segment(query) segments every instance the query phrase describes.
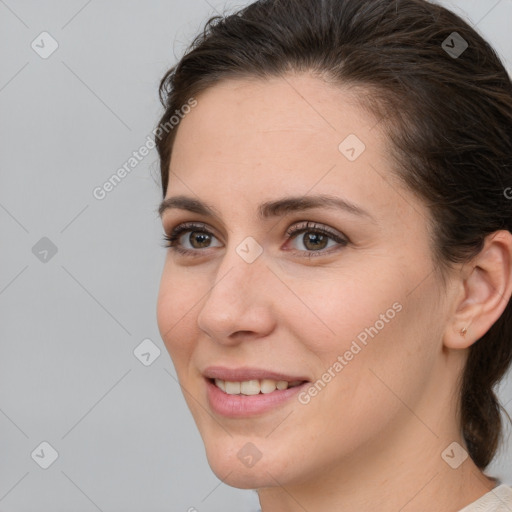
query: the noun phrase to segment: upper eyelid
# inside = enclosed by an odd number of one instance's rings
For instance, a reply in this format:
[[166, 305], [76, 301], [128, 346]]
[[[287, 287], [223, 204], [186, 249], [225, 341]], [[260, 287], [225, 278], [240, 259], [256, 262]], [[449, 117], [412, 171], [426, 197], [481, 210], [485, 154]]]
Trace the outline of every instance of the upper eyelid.
[[197, 221], [192, 221], [188, 222], [180, 222], [176, 224], [169, 228], [164, 227], [164, 231], [172, 234], [178, 231], [185, 230], [189, 230], [193, 231], [197, 227], [198, 227], [213, 234], [216, 230], [210, 227], [208, 224]]
[[[328, 231], [333, 231], [333, 235], [337, 233], [341, 236], [346, 236], [338, 230], [320, 222], [308, 220], [299, 220], [294, 222], [290, 227], [286, 229], [286, 232], [290, 231], [291, 227], [296, 227], [296, 229], [307, 228], [312, 230], [319, 229], [324, 229]], [[167, 230], [171, 233], [184, 229], [188, 229], [193, 230], [193, 228], [199, 227], [211, 232], [218, 231], [206, 223], [201, 221], [186, 221], [177, 223], [172, 227]], [[298, 228], [297, 224], [305, 224], [302, 226]]]
[[[318, 231], [323, 232], [327, 236], [338, 243], [345, 242], [349, 244], [350, 240], [343, 232], [324, 224], [316, 221], [304, 220], [295, 221], [291, 226], [287, 228], [285, 232], [289, 237], [289, 240], [298, 236], [296, 232]], [[190, 231], [199, 231], [199, 228], [218, 238], [214, 231], [217, 231], [205, 223], [200, 221], [189, 221], [179, 223], [168, 231], [171, 236], [181, 236]]]

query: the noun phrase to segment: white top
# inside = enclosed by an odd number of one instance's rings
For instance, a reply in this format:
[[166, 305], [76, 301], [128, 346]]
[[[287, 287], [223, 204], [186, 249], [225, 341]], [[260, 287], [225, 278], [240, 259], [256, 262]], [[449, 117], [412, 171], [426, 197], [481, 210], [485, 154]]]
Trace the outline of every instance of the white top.
[[501, 484], [474, 502], [460, 510], [459, 512], [512, 512], [512, 487], [505, 484]]

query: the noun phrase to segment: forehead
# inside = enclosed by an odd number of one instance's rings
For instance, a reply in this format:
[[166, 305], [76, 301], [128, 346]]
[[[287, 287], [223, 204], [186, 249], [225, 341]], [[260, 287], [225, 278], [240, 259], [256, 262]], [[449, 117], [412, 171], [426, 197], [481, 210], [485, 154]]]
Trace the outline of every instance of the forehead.
[[297, 171], [303, 166], [304, 156], [309, 156], [306, 163], [309, 167], [312, 160], [317, 160], [319, 168], [329, 159], [334, 162], [340, 158], [339, 144], [350, 135], [357, 135], [364, 143], [367, 149], [379, 149], [379, 130], [369, 130], [375, 126], [375, 121], [369, 114], [358, 107], [356, 93], [345, 91], [310, 75], [291, 75], [267, 79], [226, 80], [206, 90], [197, 97], [198, 105], [181, 120], [174, 144], [171, 167], [189, 170], [208, 161], [226, 165], [235, 164], [239, 171], [256, 169], [274, 171], [287, 166]]
[[393, 164], [389, 156], [387, 138], [376, 120], [367, 110], [360, 107], [358, 102], [361, 89], [348, 89], [332, 84], [310, 75], [289, 75], [268, 79], [226, 80], [206, 90], [197, 97], [198, 104], [180, 123], [173, 149], [167, 195], [186, 194], [204, 198], [221, 199], [226, 207], [237, 208], [237, 199], [261, 203], [261, 199], [285, 195], [304, 195], [312, 192], [338, 194], [379, 214], [391, 207], [396, 215], [418, 200], [411, 195], [404, 201], [407, 191], [398, 191], [399, 183], [390, 176]]
[[[181, 123], [178, 131], [177, 140], [185, 138], [190, 141], [208, 136], [207, 144], [220, 146], [220, 142], [225, 141], [227, 136], [238, 141], [245, 139], [249, 142], [256, 140], [276, 141], [281, 142], [288, 135], [290, 139], [297, 137], [307, 137], [318, 140], [323, 138], [326, 143], [332, 142], [336, 148], [340, 138], [349, 129], [356, 131], [375, 124], [375, 119], [368, 113], [358, 107], [358, 100], [363, 94], [361, 88], [350, 89], [327, 83], [319, 78], [305, 74], [299, 74], [265, 79], [257, 78], [227, 79], [201, 93], [198, 97], [198, 106], [189, 113]], [[272, 133], [280, 136], [273, 137]]]

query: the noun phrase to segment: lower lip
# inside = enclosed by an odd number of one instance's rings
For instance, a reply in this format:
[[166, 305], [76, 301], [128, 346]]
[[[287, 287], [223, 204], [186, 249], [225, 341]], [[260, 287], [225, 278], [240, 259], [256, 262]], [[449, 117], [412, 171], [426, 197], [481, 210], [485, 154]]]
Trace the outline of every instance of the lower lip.
[[214, 412], [227, 417], [246, 417], [267, 412], [285, 403], [295, 396], [309, 384], [308, 381], [302, 384], [285, 390], [277, 390], [266, 394], [260, 393], [256, 395], [231, 395], [224, 392], [208, 379], [206, 379], [207, 393], [207, 397], [210, 407]]

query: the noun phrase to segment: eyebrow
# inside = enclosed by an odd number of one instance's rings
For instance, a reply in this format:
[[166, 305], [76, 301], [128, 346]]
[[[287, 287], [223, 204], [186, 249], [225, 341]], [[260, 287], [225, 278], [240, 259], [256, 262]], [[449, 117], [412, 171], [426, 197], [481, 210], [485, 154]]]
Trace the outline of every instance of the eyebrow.
[[[345, 199], [335, 196], [324, 194], [325, 195], [287, 197], [265, 202], [258, 207], [258, 217], [262, 220], [295, 212], [317, 208], [340, 209], [354, 215], [364, 217], [371, 221], [376, 222], [375, 218], [368, 212], [359, 206]], [[167, 198], [162, 201], [158, 209], [160, 217], [169, 209], [179, 209], [187, 211], [216, 219], [221, 222], [221, 216], [217, 209], [197, 199], [181, 195]]]

